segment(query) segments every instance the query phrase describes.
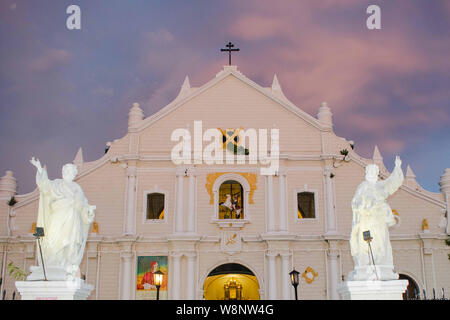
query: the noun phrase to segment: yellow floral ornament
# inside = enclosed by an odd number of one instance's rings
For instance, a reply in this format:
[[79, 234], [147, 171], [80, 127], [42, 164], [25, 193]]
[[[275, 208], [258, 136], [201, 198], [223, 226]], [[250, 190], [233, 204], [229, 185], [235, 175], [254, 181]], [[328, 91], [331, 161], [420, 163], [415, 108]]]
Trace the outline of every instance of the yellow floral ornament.
[[302, 274], [302, 276], [308, 284], [310, 284], [315, 281], [315, 280], [318, 276], [318, 273], [312, 268], [308, 266]]

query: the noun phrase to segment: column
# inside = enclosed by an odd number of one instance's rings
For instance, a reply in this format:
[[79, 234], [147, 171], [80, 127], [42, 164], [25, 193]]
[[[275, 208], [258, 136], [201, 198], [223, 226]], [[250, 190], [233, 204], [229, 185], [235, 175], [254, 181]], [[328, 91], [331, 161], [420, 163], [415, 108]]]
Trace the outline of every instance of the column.
[[186, 299], [189, 300], [195, 300], [195, 263], [196, 255], [195, 253], [191, 253], [186, 255], [187, 257], [187, 268], [186, 272], [187, 288]]
[[287, 218], [288, 220], [287, 212], [286, 207], [287, 209], [286, 192], [286, 173], [283, 169], [279, 171], [279, 176], [278, 180], [279, 184], [279, 230], [282, 232], [286, 232], [288, 231], [288, 227]]
[[135, 166], [128, 166], [126, 173], [128, 181], [127, 186], [127, 199], [126, 214], [124, 235], [135, 235], [135, 204], [136, 184], [136, 180], [137, 170]]
[[327, 225], [326, 233], [336, 233], [337, 229], [336, 228], [335, 205], [334, 198], [334, 193], [333, 182], [331, 176], [333, 169], [327, 165], [324, 169], [325, 185], [326, 207], [326, 214], [327, 220], [326, 227]]
[[15, 229], [15, 225], [16, 213], [13, 207], [8, 207], [8, 235], [10, 236], [14, 234]]
[[195, 197], [196, 191], [195, 187], [196, 173], [194, 168], [190, 168], [188, 172], [189, 176], [189, 182], [188, 201], [187, 230], [190, 234], [195, 232]]
[[[428, 300], [432, 295], [432, 289], [434, 288], [438, 289], [436, 286], [436, 278], [434, 265], [433, 248], [433, 239], [428, 235], [419, 234], [422, 239], [423, 264], [425, 280], [424, 282], [426, 285], [426, 293]], [[423, 292], [420, 293], [423, 294]]]
[[175, 222], [175, 232], [178, 233], [183, 232], [183, 219], [184, 187], [184, 181], [185, 169], [183, 168], [178, 168], [176, 173], [177, 181], [176, 179], [177, 187], [176, 209]]
[[182, 255], [178, 253], [174, 253], [173, 255], [172, 253], [173, 276], [173, 282], [172, 287], [173, 291], [172, 298], [174, 300], [180, 300], [181, 298], [181, 259]]
[[266, 183], [267, 189], [266, 193], [267, 197], [267, 232], [271, 232], [275, 231], [274, 223], [275, 213], [274, 207], [273, 188], [273, 175], [267, 175], [267, 185]]
[[339, 284], [339, 274], [338, 261], [339, 253], [334, 244], [333, 241], [330, 241], [330, 249], [328, 249], [329, 272], [329, 282], [330, 286], [329, 287], [330, 293], [329, 298], [332, 300], [339, 300], [338, 286]]
[[[122, 267], [121, 271], [122, 271], [121, 293], [121, 300], [129, 300], [131, 299], [132, 277], [131, 278], [132, 270], [132, 258], [133, 254], [130, 252], [122, 252], [121, 255], [122, 263]], [[98, 290], [98, 288], [95, 289]]]
[[292, 284], [291, 286], [289, 271], [290, 273], [289, 267], [289, 263], [291, 256], [292, 255], [288, 252], [281, 254], [282, 262], [282, 277], [281, 281], [282, 289], [282, 299], [285, 300], [290, 300], [291, 298], [291, 290]]
[[276, 269], [275, 260], [276, 254], [272, 252], [269, 252], [265, 255], [267, 255], [268, 261], [268, 290], [267, 295], [266, 295], [269, 300], [273, 300], [277, 299], [277, 283], [276, 278], [277, 274], [276, 273]]

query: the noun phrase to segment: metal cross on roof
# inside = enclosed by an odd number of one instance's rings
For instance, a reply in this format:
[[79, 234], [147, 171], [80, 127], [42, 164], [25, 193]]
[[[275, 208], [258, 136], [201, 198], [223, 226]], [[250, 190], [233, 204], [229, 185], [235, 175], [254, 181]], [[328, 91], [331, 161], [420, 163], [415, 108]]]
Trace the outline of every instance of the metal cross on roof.
[[230, 42], [226, 45], [227, 49], [221, 49], [220, 48], [221, 52], [228, 51], [229, 55], [229, 65], [231, 65], [231, 52], [234, 51], [240, 51], [240, 49], [238, 48], [232, 49], [234, 46], [235, 45]]

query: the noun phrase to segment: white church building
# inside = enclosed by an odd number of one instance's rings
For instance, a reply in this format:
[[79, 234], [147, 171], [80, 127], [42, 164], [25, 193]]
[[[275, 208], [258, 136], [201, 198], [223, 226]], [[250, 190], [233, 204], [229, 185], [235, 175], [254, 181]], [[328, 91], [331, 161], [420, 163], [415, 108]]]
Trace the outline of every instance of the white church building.
[[[90, 233], [80, 271], [86, 282], [96, 287], [88, 299], [155, 299], [153, 273], [159, 270], [164, 273], [160, 299], [293, 299], [295, 293], [288, 274], [295, 268], [301, 275], [298, 291], [299, 299], [339, 299], [338, 286], [353, 268], [349, 245], [352, 217], [351, 201], [357, 186], [364, 180], [365, 165], [375, 163], [380, 167], [380, 180], [390, 175], [376, 146], [371, 160], [359, 156], [353, 142], [337, 136], [333, 130], [332, 112], [325, 102], [321, 105], [316, 118], [303, 111], [286, 98], [275, 75], [272, 87], [263, 87], [249, 79], [234, 66], [225, 66], [213, 79], [199, 87], [191, 87], [187, 76], [176, 99], [148, 118], [136, 102], [131, 108], [128, 120], [128, 131], [124, 136], [109, 143], [106, 153], [98, 160], [85, 162], [80, 148], [73, 162], [78, 166], [79, 174], [75, 180], [82, 188], [90, 204], [96, 205], [95, 222]], [[399, 190], [387, 200], [398, 222], [390, 230], [395, 270], [401, 278], [409, 280], [408, 295], [426, 290], [428, 298], [435, 287], [439, 298], [443, 287], [450, 295], [450, 246], [445, 245], [449, 230], [447, 214], [450, 203], [450, 169], [446, 169], [440, 180], [441, 193], [426, 191], [417, 183], [410, 167], [403, 164], [405, 179]], [[9, 275], [7, 264], [11, 262], [26, 271], [37, 262], [36, 240], [33, 236], [38, 212], [39, 190], [19, 195], [12, 172], [8, 171], [0, 180], [0, 227], [1, 293], [5, 289], [9, 297], [15, 289], [14, 278]], [[269, 149], [272, 129], [279, 129], [279, 164], [273, 174], [261, 174], [262, 162], [250, 163], [247, 155], [244, 163], [209, 164], [201, 161], [177, 164], [172, 161], [172, 150], [178, 142], [171, 139], [174, 130], [181, 128], [192, 133], [192, 146], [196, 143], [194, 133], [196, 121], [202, 121], [203, 134], [208, 128], [220, 129], [223, 135], [222, 148], [232, 154], [247, 153], [242, 133], [249, 129], [266, 129]], [[204, 149], [209, 142], [200, 140]]]

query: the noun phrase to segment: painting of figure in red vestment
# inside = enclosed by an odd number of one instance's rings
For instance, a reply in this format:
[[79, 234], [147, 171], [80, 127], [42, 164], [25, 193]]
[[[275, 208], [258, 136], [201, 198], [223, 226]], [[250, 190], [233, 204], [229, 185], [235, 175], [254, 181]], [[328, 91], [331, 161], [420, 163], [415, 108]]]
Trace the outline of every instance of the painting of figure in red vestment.
[[156, 300], [156, 287], [154, 281], [154, 273], [159, 270], [164, 274], [162, 283], [160, 289], [160, 299], [167, 299], [168, 266], [167, 256], [138, 256], [137, 261], [136, 293], [136, 300]]

